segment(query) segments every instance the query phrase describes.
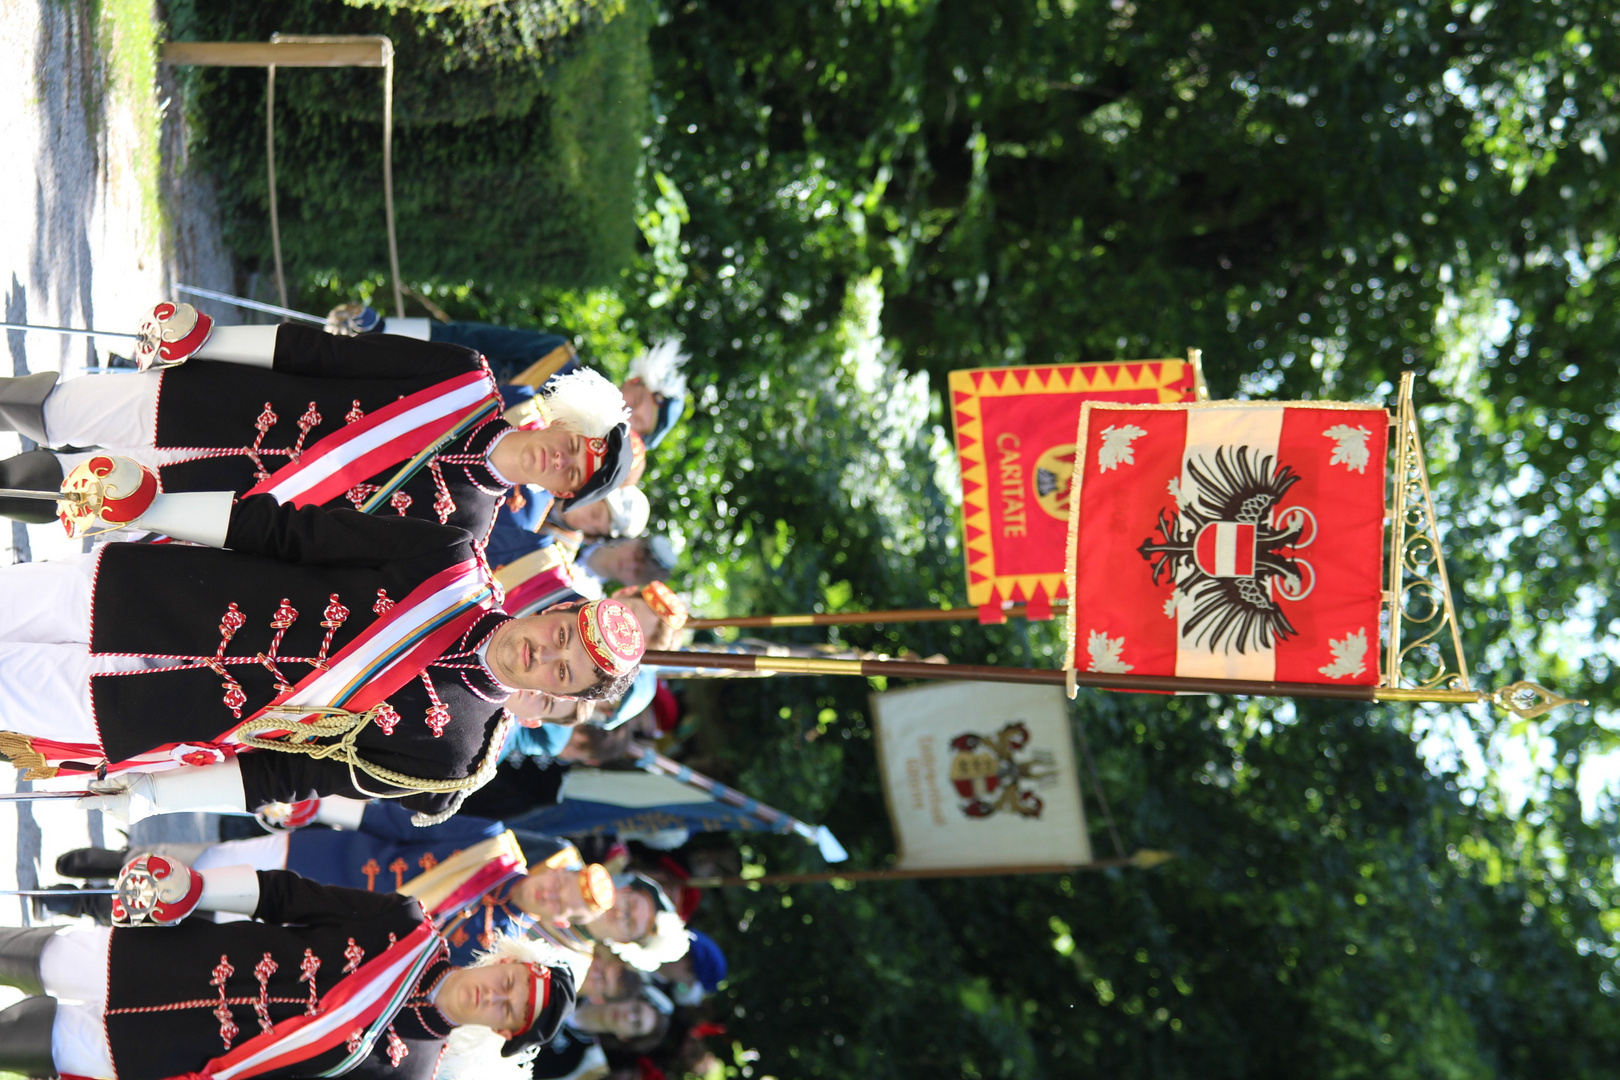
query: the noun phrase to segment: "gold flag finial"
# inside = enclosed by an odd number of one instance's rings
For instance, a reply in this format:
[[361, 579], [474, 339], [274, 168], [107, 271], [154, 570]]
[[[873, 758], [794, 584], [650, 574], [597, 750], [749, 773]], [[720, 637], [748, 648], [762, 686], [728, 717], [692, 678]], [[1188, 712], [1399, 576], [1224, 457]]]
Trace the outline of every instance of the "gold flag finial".
[[1588, 705], [1588, 700], [1566, 698], [1535, 683], [1521, 680], [1491, 692], [1490, 699], [1493, 704], [1525, 719], [1542, 716], [1554, 708], [1564, 705]]

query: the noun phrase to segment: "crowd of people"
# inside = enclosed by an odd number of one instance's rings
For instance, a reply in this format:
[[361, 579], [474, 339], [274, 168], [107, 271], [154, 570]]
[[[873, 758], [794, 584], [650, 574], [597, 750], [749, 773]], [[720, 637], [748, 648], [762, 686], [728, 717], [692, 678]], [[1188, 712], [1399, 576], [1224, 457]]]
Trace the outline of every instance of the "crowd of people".
[[[65, 884], [36, 904], [34, 925], [0, 930], [0, 980], [27, 995], [0, 1013], [0, 1072], [124, 1079], [325, 1075], [652, 1077], [717, 1069], [706, 1040], [723, 1033], [704, 1006], [726, 977], [727, 961], [713, 940], [687, 926], [701, 893], [685, 886], [696, 860], [727, 857], [682, 845], [685, 835], [556, 837], [533, 827], [538, 812], [557, 803], [572, 763], [603, 764], [675, 727], [679, 701], [642, 654], [675, 646], [687, 621], [671, 539], [650, 531], [653, 507], [638, 485], [651, 454], [679, 422], [687, 398], [678, 343], [656, 343], [618, 386], [583, 364], [565, 337], [478, 324], [383, 318], [359, 304], [335, 309], [326, 326], [222, 326], [184, 303], [160, 303], [141, 324], [131, 371], [60, 380], [55, 372], [0, 379], [0, 424], [32, 447], [0, 464], [0, 487], [57, 494], [57, 500], [0, 496], [0, 514], [35, 524], [56, 519], [86, 548], [78, 557], [0, 567], [0, 752], [38, 787], [89, 792], [78, 803], [130, 825], [131, 842], [52, 853]], [[138, 840], [165, 813], [216, 813], [220, 836], [202, 844]]]

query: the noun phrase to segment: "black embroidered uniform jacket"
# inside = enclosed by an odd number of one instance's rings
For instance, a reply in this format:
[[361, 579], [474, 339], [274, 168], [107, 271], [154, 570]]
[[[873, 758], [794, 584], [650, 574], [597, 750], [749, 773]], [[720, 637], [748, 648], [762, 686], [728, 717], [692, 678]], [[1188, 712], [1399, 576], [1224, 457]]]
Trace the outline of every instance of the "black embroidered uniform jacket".
[[[261, 871], [257, 922], [213, 923], [194, 917], [168, 929], [137, 928], [113, 929], [109, 953], [106, 1032], [118, 1080], [155, 1080], [200, 1071], [206, 1063], [283, 1020], [313, 1012], [317, 1001], [345, 976], [415, 930], [425, 918], [417, 902], [396, 894], [367, 892], [319, 884], [287, 871]], [[451, 967], [442, 940], [437, 954], [371, 1054], [343, 1076], [431, 1080], [451, 1025], [426, 998]], [[267, 1073], [264, 1077], [313, 1077], [337, 1065], [347, 1053], [342, 1045], [286, 1071]]]
[[[156, 447], [169, 450], [196, 450], [196, 455], [161, 466], [159, 473], [164, 491], [230, 490], [242, 493], [296, 458], [314, 451], [320, 440], [381, 407], [467, 372], [489, 372], [478, 353], [460, 346], [385, 335], [341, 337], [310, 327], [283, 325], [278, 328], [272, 369], [221, 361], [190, 360], [161, 374], [156, 423]], [[466, 529], [480, 540], [485, 539], [510, 489], [490, 471], [486, 455], [493, 440], [511, 427], [497, 413], [440, 450], [376, 513], [421, 518]], [[399, 469], [395, 465], [351, 489], [332, 505], [360, 505]], [[498, 392], [491, 377], [487, 388], [492, 396]]]
[[[179, 545], [108, 543], [101, 553], [91, 597], [91, 653], [178, 659], [179, 665], [91, 677], [91, 708], [107, 759], [118, 762], [167, 744], [212, 742], [248, 717], [337, 653], [395, 603], [444, 568], [475, 558], [475, 543], [465, 531], [411, 518], [378, 517], [349, 510], [277, 505], [269, 495], [239, 499], [232, 512], [225, 550]], [[359, 733], [355, 748], [365, 760], [410, 777], [452, 779], [472, 776], [488, 754], [495, 754], [506, 694], [474, 652], [509, 617], [497, 611], [484, 614], [420, 676], [409, 680], [387, 699], [398, 719], [371, 723]], [[355, 797], [400, 791], [362, 773], [357, 790], [346, 765], [301, 754], [259, 749], [239, 756], [248, 806], [332, 794]], [[409, 808], [438, 814], [460, 805], [458, 794], [420, 792], [402, 801]]]

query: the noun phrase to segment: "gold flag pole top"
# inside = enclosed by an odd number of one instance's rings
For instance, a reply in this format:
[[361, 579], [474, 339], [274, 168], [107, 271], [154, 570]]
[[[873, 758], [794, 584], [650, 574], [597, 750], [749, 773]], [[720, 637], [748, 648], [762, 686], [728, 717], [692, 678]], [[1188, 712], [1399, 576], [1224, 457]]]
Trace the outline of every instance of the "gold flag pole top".
[[1446, 568], [1413, 399], [1414, 373], [1405, 371], [1401, 377], [1396, 413], [1392, 423], [1394, 458], [1386, 587], [1383, 598], [1388, 636], [1382, 678], [1374, 693], [1376, 700], [1467, 704], [1488, 702], [1524, 718], [1535, 718], [1562, 704], [1587, 704], [1585, 700], [1565, 698], [1532, 682], [1518, 681], [1493, 691], [1475, 690], [1471, 681]]

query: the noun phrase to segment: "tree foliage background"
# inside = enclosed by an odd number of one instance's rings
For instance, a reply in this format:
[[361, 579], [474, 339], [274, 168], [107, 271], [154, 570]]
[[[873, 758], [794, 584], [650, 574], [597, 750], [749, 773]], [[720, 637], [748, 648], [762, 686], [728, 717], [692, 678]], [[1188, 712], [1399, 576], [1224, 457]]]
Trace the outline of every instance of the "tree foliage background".
[[[1620, 151], [1620, 23], [1601, 2], [909, 0], [341, 5], [184, 0], [213, 37], [385, 25], [423, 73], [421, 100], [402, 98], [400, 147], [418, 150], [401, 228], [412, 283], [456, 316], [566, 327], [614, 375], [640, 344], [676, 331], [693, 351], [694, 410], [656, 457], [647, 488], [684, 547], [685, 584], [707, 611], [761, 612], [963, 603], [943, 373], [963, 366], [1174, 355], [1198, 345], [1217, 396], [1391, 400], [1399, 372], [1415, 370], [1469, 655], [1485, 685], [1528, 676], [1595, 703], [1526, 724], [1479, 712], [1084, 694], [1076, 704], [1126, 847], [1170, 848], [1181, 858], [1154, 872], [724, 893], [706, 900], [698, 919], [730, 952], [730, 1069], [748, 1076], [1573, 1077], [1608, 1075], [1620, 1049], [1615, 977], [1617, 811], [1607, 788], [1617, 691], [1620, 377], [1608, 352], [1620, 319], [1620, 214], [1610, 153]], [[732, 684], [702, 716], [695, 741], [752, 794], [835, 830], [864, 866], [890, 853], [862, 684], [778, 679]], [[336, 78], [288, 106], [302, 163], [288, 243], [307, 306], [382, 286], [381, 234], [348, 223], [381, 220], [356, 118]], [[255, 86], [223, 75], [196, 88], [203, 161], [228, 181], [240, 253], [249, 265], [266, 251]], [[932, 625], [836, 631], [835, 641], [991, 663], [1054, 663], [1053, 627]], [[771, 871], [813, 867], [814, 855], [784, 839], [747, 846], [747, 861]], [[551, 37], [522, 36], [543, 8], [562, 19]], [[578, 146], [585, 172], [554, 168], [559, 146]], [[1095, 845], [1112, 849], [1094, 804]]]

